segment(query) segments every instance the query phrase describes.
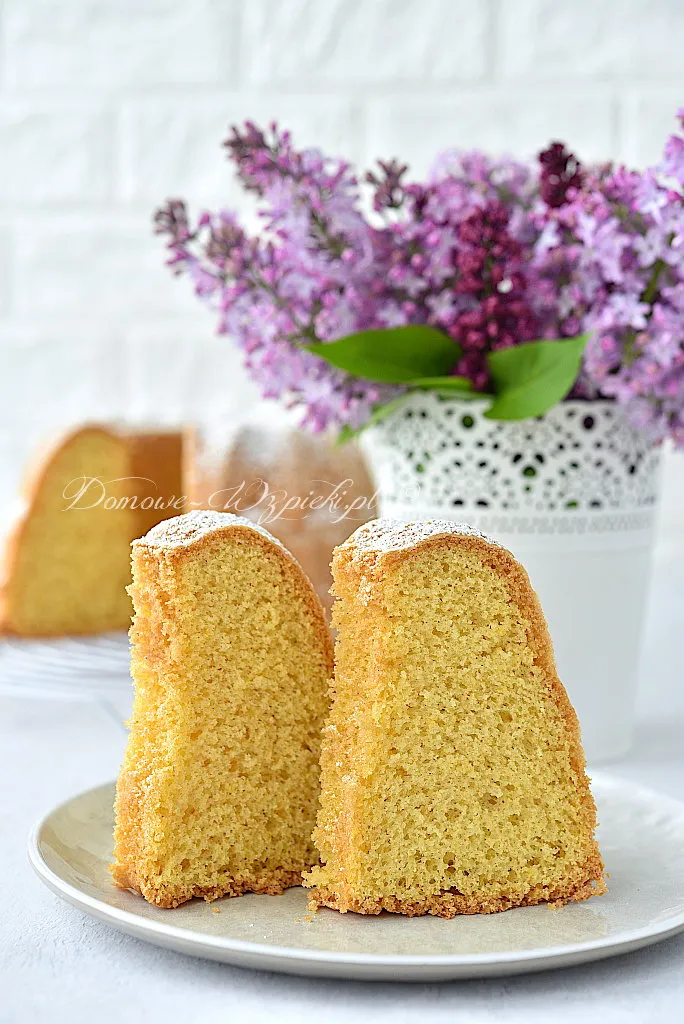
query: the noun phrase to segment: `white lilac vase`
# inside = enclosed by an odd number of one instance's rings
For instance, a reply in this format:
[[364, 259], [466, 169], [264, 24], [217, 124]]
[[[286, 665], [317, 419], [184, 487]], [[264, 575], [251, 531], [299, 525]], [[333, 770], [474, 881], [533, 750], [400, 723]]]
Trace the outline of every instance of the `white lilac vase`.
[[617, 405], [607, 401], [565, 401], [538, 419], [512, 422], [490, 421], [483, 414], [489, 403], [483, 400], [458, 400], [422, 392], [414, 393], [382, 422], [366, 430], [363, 443], [378, 490], [379, 514], [404, 520], [443, 518], [468, 522], [508, 547], [525, 566], [542, 603], [549, 624], [560, 675], [580, 718], [587, 759], [611, 759], [626, 752], [631, 742], [644, 610], [650, 574], [652, 545], [659, 490], [660, 451], [629, 425]]

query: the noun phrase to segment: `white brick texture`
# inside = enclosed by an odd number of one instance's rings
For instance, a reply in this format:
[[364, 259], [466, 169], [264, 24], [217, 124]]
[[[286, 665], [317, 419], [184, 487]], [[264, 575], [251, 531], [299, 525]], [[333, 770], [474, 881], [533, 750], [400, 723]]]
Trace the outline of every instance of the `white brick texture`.
[[637, 91], [633, 90], [626, 90], [622, 104], [618, 151], [616, 155], [630, 165], [636, 165], [655, 162], [661, 158], [665, 140], [672, 131], [675, 123], [673, 114], [676, 110], [684, 105], [684, 86], [679, 89], [675, 88]]
[[118, 219], [98, 220], [74, 223], [58, 217], [24, 224], [17, 244], [16, 261], [16, 304], [21, 315], [45, 318], [90, 318], [103, 324], [112, 322], [135, 323], [142, 317], [172, 317], [184, 313], [195, 313], [195, 302], [191, 295], [188, 280], [177, 284], [163, 265], [164, 251], [161, 241], [153, 237], [149, 218], [145, 216], [122, 224]]
[[130, 88], [154, 86], [191, 86], [230, 81], [235, 72], [236, 43], [233, 0], [112, 0], [6, 0], [4, 18], [6, 77], [11, 88], [23, 90], [75, 90], [108, 89], [118, 93]]
[[[368, 165], [379, 156], [408, 158], [416, 175], [425, 171], [441, 148], [474, 146], [530, 157], [552, 138], [567, 140], [585, 160], [615, 157], [639, 166], [658, 157], [678, 106], [684, 106], [684, 0], [308, 0], [0, 0], [0, 507], [11, 499], [25, 457], [38, 438], [88, 415], [174, 422], [243, 414], [257, 397], [229, 340], [213, 338], [214, 316], [195, 300], [188, 282], [169, 275], [162, 242], [151, 233], [151, 212], [169, 195], [185, 196], [193, 209], [220, 204], [249, 212], [221, 146], [229, 124], [251, 118], [262, 124], [276, 118], [302, 142]], [[680, 456], [668, 462], [664, 532], [677, 538], [684, 496], [684, 464]]]
[[0, 203], [26, 206], [60, 203], [82, 204], [106, 202], [112, 198], [114, 143], [114, 118], [111, 112], [96, 104], [73, 101], [65, 103], [41, 102], [8, 99], [0, 102]]
[[307, 80], [320, 86], [341, 85], [450, 83], [481, 79], [487, 70], [488, 3], [477, 0], [320, 0], [250, 0], [242, 6], [245, 23], [245, 44], [241, 57], [243, 72], [247, 81], [269, 85], [276, 84], [303, 85]]
[[82, 420], [118, 417], [123, 406], [126, 368], [122, 355], [123, 336], [102, 324], [94, 324], [88, 329], [84, 324], [60, 325], [44, 324], [40, 332], [33, 329], [11, 329], [3, 332], [3, 359], [11, 363], [12, 374], [0, 373], [0, 409], [12, 408], [12, 421], [3, 425], [8, 435], [29, 433], [34, 444], [55, 426], [64, 427]]
[[522, 91], [513, 96], [488, 90], [461, 97], [432, 96], [427, 103], [425, 97], [406, 96], [369, 102], [366, 162], [382, 157], [400, 156], [409, 160], [418, 173], [426, 172], [436, 153], [450, 147], [466, 148], [475, 147], [496, 153], [507, 152], [530, 158], [554, 139], [567, 139], [583, 159], [597, 159], [614, 148], [614, 99], [604, 91], [537, 94], [532, 91]]
[[684, 4], [677, 0], [581, 0], [572, 4], [555, 0], [500, 0], [501, 21], [499, 28], [500, 53], [499, 72], [505, 78], [551, 79], [555, 82], [596, 78], [617, 78], [631, 82], [635, 80], [680, 82], [684, 88], [681, 59], [675, 58], [684, 41]]

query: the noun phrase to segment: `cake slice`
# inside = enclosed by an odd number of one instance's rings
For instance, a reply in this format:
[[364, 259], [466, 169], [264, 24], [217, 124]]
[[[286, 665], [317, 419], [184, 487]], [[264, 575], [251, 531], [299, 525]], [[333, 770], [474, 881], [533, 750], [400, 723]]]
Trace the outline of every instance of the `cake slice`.
[[338, 632], [333, 706], [323, 738], [321, 806], [315, 840], [323, 862], [305, 878], [315, 904], [372, 915], [384, 910], [411, 916], [486, 913], [547, 901], [558, 905], [605, 891], [602, 860], [594, 838], [596, 813], [588, 782], [576, 716], [557, 675], [547, 625], [525, 572], [508, 551], [467, 527], [444, 521], [407, 524], [381, 519], [363, 526], [334, 553], [334, 623]]
[[278, 894], [301, 881], [301, 873], [318, 860], [311, 838], [319, 793], [320, 732], [328, 705], [327, 692], [332, 669], [332, 644], [319, 600], [295, 559], [263, 529], [229, 513], [197, 511], [163, 522], [133, 544], [133, 581], [132, 674], [136, 692], [129, 739], [117, 788], [113, 877], [118, 886], [133, 888], [157, 906], [174, 907], [195, 896], [210, 899], [247, 892]]
[[6, 544], [2, 587], [0, 591], [0, 632], [29, 637], [95, 633], [129, 627], [132, 607], [125, 589], [130, 580], [130, 542], [161, 520], [177, 513], [182, 498], [181, 469], [181, 433], [174, 431], [148, 431], [128, 432], [99, 424], [87, 424], [64, 435], [37, 461], [27, 481], [19, 510]]
[[128, 452], [125, 438], [118, 432], [90, 424], [63, 436], [36, 464], [27, 481], [22, 505], [6, 544], [0, 614], [0, 631], [23, 636], [42, 636], [87, 633], [126, 628], [130, 622], [131, 605], [125, 589], [129, 579], [130, 542], [132, 538], [131, 514], [124, 507], [105, 507], [102, 488], [115, 506], [125, 497], [128, 468]]

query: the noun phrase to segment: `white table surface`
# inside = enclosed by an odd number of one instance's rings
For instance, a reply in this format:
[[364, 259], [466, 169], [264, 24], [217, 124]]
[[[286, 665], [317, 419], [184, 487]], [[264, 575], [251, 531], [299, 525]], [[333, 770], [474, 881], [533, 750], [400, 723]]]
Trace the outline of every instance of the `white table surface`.
[[[238, 1024], [277, 1020], [283, 1024], [314, 1019], [319, 1021], [466, 1022], [477, 1024], [599, 1022], [680, 1022], [684, 1020], [684, 934], [641, 951], [591, 965], [534, 975], [456, 983], [400, 984], [315, 980], [240, 969], [174, 954], [113, 931], [56, 898], [35, 877], [26, 860], [26, 837], [33, 823], [56, 804], [78, 792], [115, 777], [126, 737], [113, 707], [102, 704], [28, 699], [0, 696], [0, 871], [5, 893], [0, 922], [0, 1024], [103, 1022], [157, 1022], [185, 1024], [229, 1021]], [[681, 651], [684, 638], [684, 553], [659, 551], [649, 614], [636, 743], [629, 757], [605, 769], [684, 799], [684, 686]]]

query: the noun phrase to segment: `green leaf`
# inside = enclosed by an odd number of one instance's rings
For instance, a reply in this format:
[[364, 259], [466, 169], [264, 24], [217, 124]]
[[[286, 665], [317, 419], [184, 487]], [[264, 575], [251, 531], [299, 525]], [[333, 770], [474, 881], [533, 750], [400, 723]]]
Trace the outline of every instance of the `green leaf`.
[[419, 378], [429, 378], [446, 374], [459, 357], [460, 349], [456, 343], [440, 331], [426, 325], [410, 325], [401, 327], [362, 331], [331, 342], [304, 346], [305, 350], [317, 355], [333, 366], [356, 376], [377, 382], [395, 384], [410, 383]]
[[571, 389], [579, 373], [582, 357], [589, 335], [585, 334], [575, 338], [567, 339], [536, 341], [489, 353], [487, 359], [496, 397], [491, 406], [484, 414], [487, 418], [502, 420], [514, 420], [539, 416], [565, 397]]
[[346, 424], [341, 427], [335, 442], [336, 445], [340, 446], [350, 441], [359, 435], [363, 428], [363, 426], [355, 429]]
[[348, 425], [344, 425], [341, 429], [336, 440], [336, 444], [340, 446], [357, 437], [368, 428], [381, 422], [406, 400], [408, 393], [405, 393], [381, 405], [376, 406], [368, 420], [358, 428], [353, 428]]
[[477, 392], [472, 390], [470, 391], [461, 390], [435, 387], [431, 389], [433, 393], [439, 397], [452, 400], [457, 399], [461, 401], [468, 401], [492, 397], [490, 393]]
[[411, 386], [423, 389], [433, 389], [448, 392], [453, 391], [471, 393], [473, 392], [472, 382], [467, 378], [459, 376], [449, 376], [441, 376], [420, 378], [410, 381]]

